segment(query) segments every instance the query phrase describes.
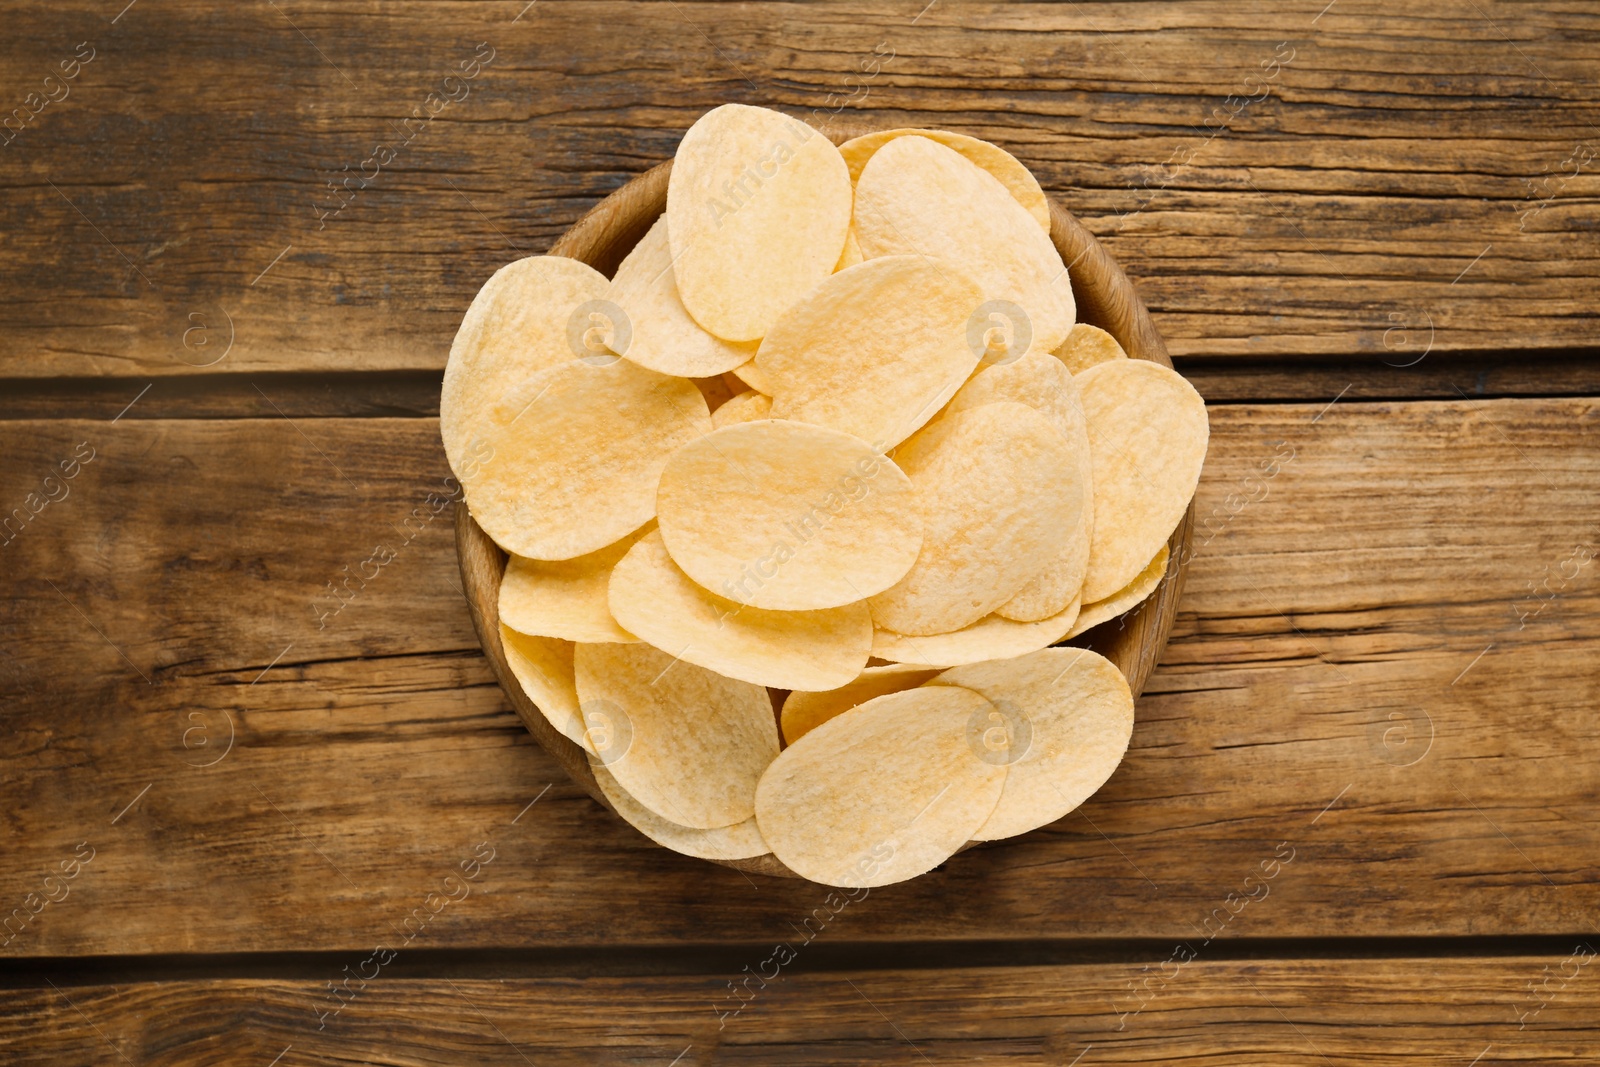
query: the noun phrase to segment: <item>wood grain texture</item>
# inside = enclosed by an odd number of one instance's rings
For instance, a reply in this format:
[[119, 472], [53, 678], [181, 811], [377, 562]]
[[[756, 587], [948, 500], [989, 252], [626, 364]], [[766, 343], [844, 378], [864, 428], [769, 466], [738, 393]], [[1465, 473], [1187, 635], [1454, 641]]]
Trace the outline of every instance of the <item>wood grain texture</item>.
[[[368, 975], [334, 991], [315, 981], [224, 981], [51, 988], [0, 993], [0, 1044], [12, 1064], [111, 1063], [189, 1067], [216, 1064], [508, 1065], [597, 1064], [1012, 1064], [1185, 1063], [1197, 1067], [1347, 1065], [1593, 1063], [1600, 986], [1592, 972], [1594, 948], [1579, 944], [1570, 956], [1432, 960], [1346, 960], [1254, 963], [1197, 961], [1174, 964], [811, 973], [801, 945], [780, 980], [751, 979], [737, 998], [728, 987], [743, 974], [690, 977], [417, 981], [393, 978], [354, 955], [350, 968]], [[1129, 991], [1149, 982], [1142, 1000]], [[754, 974], [766, 957], [748, 961]]]
[[[283, 419], [263, 396], [257, 419], [0, 424], [0, 505], [17, 507], [82, 442], [96, 455], [1, 551], [10, 596], [0, 602], [1, 915], [10, 914], [83, 841], [96, 851], [62, 901], [41, 907], [0, 949], [12, 956], [365, 948], [400, 925], [482, 841], [498, 852], [479, 891], [425, 931], [425, 947], [759, 942], [783, 936], [824, 903], [817, 887], [745, 875], [666, 853], [596, 806], [528, 736], [485, 668], [459, 587], [443, 456], [430, 419]], [[930, 876], [854, 904], [828, 936], [850, 941], [1192, 936], [1208, 923], [1224, 937], [1588, 933], [1600, 916], [1595, 823], [1600, 571], [1576, 552], [1597, 542], [1593, 491], [1600, 473], [1600, 400], [1225, 406], [1214, 409], [1211, 451], [1197, 501], [1194, 557], [1168, 654], [1142, 696], [1129, 757], [1100, 795], [1061, 823], [1007, 843], [967, 851]], [[1263, 899], [1233, 915], [1226, 904], [1286, 844], [1295, 854]]]
[[[683, 130], [705, 109], [736, 99], [848, 124], [941, 126], [995, 140], [1024, 160], [1136, 278], [1175, 356], [1371, 356], [1402, 365], [1466, 350], [1593, 350], [1599, 90], [1591, 67], [1600, 15], [1590, 4], [1454, 0], [1420, 9], [1346, 0], [1327, 10], [1297, 2], [1103, 3], [880, 7], [866, 4], [550, 3], [421, 2], [139, 3], [112, 22], [99, 2], [74, 1], [9, 10], [0, 55], [0, 115], [9, 114], [83, 40], [96, 50], [62, 102], [46, 107], [0, 148], [1, 347], [10, 376], [186, 374], [227, 351], [211, 372], [439, 368], [471, 294], [504, 261], [540, 251], [599, 198], [671, 154]], [[430, 120], [402, 124], [462, 87], [443, 83], [483, 42], [494, 58]]]
[[[513, 707], [541, 746], [556, 759], [575, 783], [608, 810], [614, 808], [596, 781], [584, 750], [553, 727], [518, 683], [504, 654], [498, 610], [499, 592], [508, 558], [463, 507], [457, 511], [455, 528], [462, 583], [478, 638], [492, 671]], [[1070, 278], [1080, 320], [1106, 329], [1132, 358], [1148, 360], [1170, 368], [1172, 363], [1142, 301], [1125, 274], [1072, 215], [1053, 202], [1049, 205], [1054, 246], [1063, 263], [1076, 265]], [[1083, 636], [1122, 671], [1137, 698], [1157, 664], [1172, 628], [1191, 550], [1194, 510], [1192, 502], [1169, 539], [1169, 573], [1159, 589], [1126, 615]], [[611, 273], [665, 209], [671, 161], [646, 172], [597, 204], [553, 245], [551, 253], [572, 258]], [[713, 861], [735, 869], [784, 877], [799, 877], [771, 853], [747, 859]]]

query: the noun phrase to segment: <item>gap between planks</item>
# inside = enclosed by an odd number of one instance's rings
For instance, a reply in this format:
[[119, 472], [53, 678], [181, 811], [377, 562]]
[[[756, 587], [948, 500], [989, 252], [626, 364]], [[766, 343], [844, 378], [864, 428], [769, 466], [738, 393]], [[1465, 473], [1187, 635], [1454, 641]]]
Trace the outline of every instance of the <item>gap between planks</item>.
[[[357, 418], [437, 418], [442, 370], [385, 370], [377, 371], [206, 374], [163, 377], [49, 378], [0, 378], [0, 421], [67, 418], [144, 419]], [[1541, 353], [1538, 360], [1502, 351], [1469, 354], [1453, 353], [1426, 366], [1398, 367], [1375, 360], [1269, 360], [1203, 357], [1179, 358], [1175, 364], [1210, 404], [1318, 402], [1340, 394], [1342, 399], [1399, 402], [1442, 399], [1551, 398], [1600, 395], [1600, 349]]]
[[[714, 976], [732, 972], [772, 949], [767, 943], [729, 941], [697, 945], [590, 945], [553, 948], [409, 949], [399, 954], [384, 974], [411, 980], [481, 980], [629, 976]], [[859, 973], [890, 970], [936, 970], [1138, 964], [1167, 960], [1175, 947], [1173, 938], [1103, 939], [1004, 939], [822, 944], [808, 947], [806, 969], [813, 973]], [[64, 987], [206, 980], [318, 980], [350, 961], [351, 950], [88, 956], [11, 957], [0, 975], [0, 989], [35, 988], [49, 981]], [[1396, 960], [1564, 957], [1593, 933], [1575, 934], [1317, 938], [1239, 938], [1212, 942], [1204, 951], [1210, 961]]]

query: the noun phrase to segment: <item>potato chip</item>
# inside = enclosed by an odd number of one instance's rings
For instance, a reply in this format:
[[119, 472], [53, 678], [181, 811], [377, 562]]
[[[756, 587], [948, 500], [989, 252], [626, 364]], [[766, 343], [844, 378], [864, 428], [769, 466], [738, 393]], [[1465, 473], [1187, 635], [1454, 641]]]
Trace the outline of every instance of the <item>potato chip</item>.
[[995, 709], [986, 723], [976, 724], [981, 746], [1008, 770], [999, 802], [972, 838], [990, 841], [1013, 836], [1056, 821], [1080, 805], [1109, 779], [1126, 752], [1134, 722], [1134, 700], [1126, 680], [1112, 662], [1087, 649], [1049, 648], [1019, 658], [961, 666], [941, 674], [928, 687], [960, 686], [985, 696]]
[[959, 630], [938, 635], [910, 636], [876, 628], [873, 636], [872, 657], [901, 664], [942, 668], [1023, 655], [1046, 647], [1067, 637], [1079, 613], [1079, 601], [1075, 598], [1063, 611], [1053, 617], [1035, 622], [1016, 622], [997, 615], [989, 615]]
[[976, 281], [959, 266], [921, 256], [892, 255], [867, 261], [831, 276], [787, 310], [761, 342], [755, 364], [771, 387], [773, 417], [829, 426], [850, 433], [883, 449], [894, 446], [934, 416], [970, 375], [982, 351], [974, 351], [967, 337], [967, 323], [984, 299]]
[[1085, 604], [1106, 598], [1129, 584], [1145, 568], [1179, 523], [1196, 489], [1207, 446], [1208, 426], [1204, 401], [1186, 380], [1169, 368], [1144, 360], [1124, 359], [1099, 364], [1076, 376], [1087, 420], [1093, 466], [1095, 526], [1082, 596]]
[[492, 429], [488, 422], [493, 405], [529, 375], [578, 357], [569, 340], [569, 321], [579, 306], [602, 297], [608, 284], [605, 277], [587, 265], [566, 257], [536, 256], [517, 260], [499, 269], [482, 287], [464, 316], [451, 347], [440, 396], [440, 430], [450, 468], [462, 482], [483, 459]]
[[1080, 373], [1100, 363], [1128, 358], [1126, 353], [1112, 335], [1099, 327], [1080, 322], [1072, 328], [1065, 341], [1055, 350], [1055, 356], [1074, 374]]
[[816, 611], [774, 611], [745, 606], [711, 593], [689, 579], [672, 560], [657, 530], [635, 544], [611, 574], [609, 603], [619, 622], [659, 649], [731, 678], [782, 689], [831, 689], [855, 679], [865, 665], [872, 642], [871, 616], [864, 602]]
[[910, 128], [901, 128], [862, 135], [839, 145], [853, 182], [858, 180], [867, 161], [884, 144], [896, 138], [909, 135], [923, 137], [953, 149], [998, 180], [1027, 211], [1048, 235], [1052, 226], [1047, 198], [1038, 182], [1026, 166], [1009, 153], [990, 142], [953, 132]]
[[678, 289], [684, 306], [702, 327], [719, 337], [735, 342], [760, 340], [786, 308], [831, 273], [842, 253], [851, 216], [852, 194], [848, 171], [835, 146], [811, 126], [772, 110], [729, 103], [706, 113], [689, 128], [676, 153], [668, 184], [667, 221]]
[[862, 262], [864, 259], [859, 242], [852, 227], [847, 233], [844, 249], [834, 269], [835, 273]]
[[572, 642], [550, 638], [530, 636], [512, 630], [502, 622], [500, 628], [503, 650], [510, 669], [525, 693], [549, 723], [560, 733], [581, 747], [586, 747], [574, 677], [574, 646]]
[[591, 755], [590, 768], [603, 794], [622, 818], [655, 843], [688, 856], [719, 861], [745, 859], [766, 854], [770, 851], [761, 836], [754, 816], [734, 825], [709, 829], [698, 829], [679, 825], [663, 818], [634, 799], [616, 780], [604, 762]]
[[557, 638], [575, 642], [630, 642], [638, 639], [618, 625], [607, 604], [610, 571], [652, 524], [604, 548], [569, 560], [543, 561], [512, 555], [501, 580], [499, 595], [500, 622], [523, 634]]
[[895, 457], [916, 490], [924, 525], [922, 548], [910, 570], [893, 587], [870, 598], [875, 626], [912, 636], [946, 633], [972, 624], [1005, 603], [1059, 554], [1079, 522], [1080, 494], [1062, 489], [1077, 485], [1077, 460], [1071, 446], [1046, 416], [1020, 403], [996, 402], [943, 417], [898, 449]]
[[541, 560], [571, 559], [609, 545], [646, 523], [654, 515], [656, 485], [669, 456], [680, 446], [712, 430], [709, 413], [700, 391], [686, 379], [664, 376], [622, 359], [602, 367], [576, 358], [536, 374], [519, 385], [496, 406], [485, 435], [492, 451], [488, 459], [460, 478], [470, 512], [489, 536], [510, 553]]
[[1083, 606], [1080, 616], [1066, 636], [1071, 638], [1131, 610], [1153, 593], [1165, 576], [1169, 557], [1168, 545], [1163, 545], [1154, 558], [1129, 584], [1108, 598]]
[[714, 427], [718, 428], [739, 423], [763, 420], [770, 418], [772, 398], [751, 388], [733, 397], [711, 414]]
[[674, 561], [697, 583], [724, 598], [761, 608], [800, 610], [830, 608], [858, 601], [893, 585], [912, 565], [922, 541], [921, 520], [910, 479], [891, 461], [848, 433], [804, 423], [772, 419], [725, 426], [678, 449], [662, 473], [657, 501], [661, 535]]
[[679, 297], [667, 228], [667, 217], [661, 216], [620, 265], [605, 297], [625, 314], [629, 335], [619, 354], [647, 368], [666, 374], [702, 378], [725, 373], [754, 357], [755, 342], [737, 343], [726, 341], [706, 331], [689, 314]]
[[1062, 486], [1061, 491], [1079, 496], [1079, 518], [1059, 555], [1032, 577], [1012, 599], [995, 610], [1000, 616], [1017, 621], [1039, 621], [1059, 614], [1079, 593], [1086, 568], [1092, 525], [1092, 468], [1085, 421], [1077, 388], [1063, 364], [1051, 355], [1034, 350], [1012, 361], [981, 368], [958, 392], [945, 409], [944, 415], [998, 401], [1012, 401], [1027, 404], [1049, 417], [1066, 438], [1076, 457], [1076, 483]]
[[937, 674], [940, 669], [900, 664], [865, 668], [856, 678], [840, 687], [825, 691], [793, 692], [782, 706], [780, 718], [781, 732], [786, 744], [792, 744], [806, 733], [843, 712], [876, 697], [917, 687]]
[[772, 384], [768, 376], [763, 373], [752, 358], [752, 360], [736, 368], [731, 372], [744, 386], [767, 395], [772, 396]]
[[662, 817], [686, 827], [704, 829], [737, 825], [753, 815], [756, 783], [779, 751], [775, 716], [765, 688], [726, 678], [645, 644], [579, 644], [575, 651], [576, 686], [592, 752], [606, 765], [621, 786], [640, 803]]
[[856, 186], [854, 226], [866, 260], [893, 254], [921, 254], [957, 263], [976, 276], [984, 292], [987, 310], [1003, 316], [1017, 335], [1027, 330], [1032, 346], [1049, 353], [1063, 342], [1075, 321], [1075, 305], [1067, 269], [1046, 233], [1000, 182], [955, 151], [921, 136], [901, 136], [887, 142], [869, 159]]
[[762, 776], [756, 795], [757, 822], [773, 854], [797, 874], [822, 884], [845, 887], [872, 887], [898, 882], [930, 870], [952, 856], [988, 818], [1004, 786], [1006, 767], [983, 757], [969, 739], [970, 725], [984, 722], [995, 707], [979, 694], [952, 686], [918, 688], [875, 698], [818, 726], [784, 751]]

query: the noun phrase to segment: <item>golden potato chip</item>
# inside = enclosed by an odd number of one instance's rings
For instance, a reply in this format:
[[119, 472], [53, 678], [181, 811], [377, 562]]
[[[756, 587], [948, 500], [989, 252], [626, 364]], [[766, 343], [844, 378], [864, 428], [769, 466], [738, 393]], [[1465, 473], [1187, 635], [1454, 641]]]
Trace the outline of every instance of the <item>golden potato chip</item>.
[[772, 388], [773, 417], [829, 426], [850, 433], [882, 449], [894, 446], [934, 416], [973, 371], [980, 353], [969, 344], [966, 325], [984, 298], [975, 280], [957, 265], [920, 256], [891, 255], [858, 264], [829, 277], [785, 312], [762, 341], [755, 364]]
[[835, 273], [862, 262], [864, 258], [859, 242], [852, 227], [847, 233], [844, 249], [834, 269]]
[[769, 396], [772, 396], [772, 384], [770, 380], [760, 369], [752, 358], [750, 362], [740, 365], [731, 372], [744, 386]]
[[982, 757], [969, 738], [971, 724], [984, 722], [995, 707], [979, 694], [952, 686], [918, 688], [875, 698], [818, 726], [781, 753], [762, 777], [756, 793], [757, 822], [773, 853], [795, 873], [822, 884], [845, 887], [872, 887], [898, 882], [930, 870], [952, 856], [988, 818], [1002, 790], [1007, 769], [1002, 764]]
[[1145, 360], [1124, 359], [1101, 363], [1074, 377], [1081, 390], [1092, 454], [1095, 523], [1082, 597], [1086, 604], [1105, 599], [1128, 584], [1147, 566], [1181, 519], [1195, 491], [1207, 448], [1208, 424], [1204, 401], [1185, 379], [1169, 368]]
[[706, 113], [689, 128], [676, 153], [668, 184], [667, 224], [678, 289], [684, 306], [700, 325], [718, 337], [735, 342], [760, 340], [786, 308], [832, 272], [842, 253], [851, 216], [852, 194], [848, 170], [834, 145], [809, 125], [772, 110], [729, 103]]
[[941, 417], [996, 402], [1011, 402], [1024, 404], [1044, 414], [1068, 438], [1085, 435], [1083, 443], [1087, 448], [1086, 429], [1077, 387], [1063, 364], [1048, 353], [1031, 350], [1026, 353], [999, 363], [980, 366], [940, 413]]
[[975, 840], [993, 840], [1013, 836], [1056, 821], [1080, 805], [1109, 779], [1126, 752], [1134, 720], [1134, 701], [1128, 684], [1114, 664], [1090, 650], [1051, 647], [1019, 658], [960, 666], [941, 674], [928, 687], [960, 686], [985, 696], [995, 708], [986, 722], [976, 725], [980, 746], [1008, 770], [1001, 796], [986, 822], [972, 834]]
[[984, 314], [974, 316], [981, 322], [993, 311], [1007, 320], [1015, 333], [1029, 332], [1032, 346], [1049, 353], [1063, 342], [1075, 321], [1075, 304], [1066, 268], [1049, 237], [998, 180], [955, 151], [921, 136], [901, 136], [887, 142], [870, 157], [856, 186], [854, 227], [867, 262], [885, 255], [920, 254], [958, 263], [977, 277], [986, 298]]
[[569, 339], [569, 322], [579, 306], [602, 297], [608, 284], [603, 276], [587, 265], [565, 257], [537, 256], [517, 260], [499, 269], [482, 287], [464, 316], [451, 347], [440, 396], [440, 430], [450, 468], [462, 482], [484, 460], [492, 430], [488, 423], [493, 404], [530, 375], [578, 356]]
[[884, 144], [896, 138], [909, 135], [923, 137], [955, 150], [999, 181], [1048, 235], [1051, 222], [1047, 198], [1037, 181], [1026, 166], [1009, 153], [990, 142], [953, 132], [910, 128], [901, 128], [862, 135], [845, 142], [838, 147], [847, 165], [852, 182], [858, 180], [867, 161]]
[[989, 615], [959, 630], [937, 635], [911, 636], [880, 629], [874, 630], [872, 656], [890, 662], [941, 668], [1018, 656], [1037, 651], [1065, 638], [1073, 626], [1079, 612], [1079, 601], [1074, 599], [1063, 611], [1053, 617], [1035, 622], [1016, 622], [997, 615]]
[[690, 578], [721, 597], [757, 607], [794, 611], [830, 608], [858, 601], [895, 583], [913, 563], [922, 541], [921, 520], [910, 481], [894, 463], [848, 433], [804, 423], [772, 419], [724, 426], [674, 452], [661, 476], [657, 504], [661, 535], [672, 558]]
[[718, 428], [739, 423], [769, 419], [772, 406], [772, 397], [751, 389], [743, 391], [712, 412], [712, 420], [714, 427]]
[[806, 733], [843, 712], [876, 697], [917, 687], [937, 674], [940, 669], [901, 664], [890, 664], [885, 666], [867, 667], [853, 680], [840, 687], [825, 691], [802, 691], [792, 693], [782, 705], [780, 718], [781, 732], [786, 743], [791, 745]]
[[1011, 361], [982, 368], [959, 390], [942, 414], [964, 410], [997, 401], [1012, 401], [1027, 404], [1049, 417], [1066, 438], [1076, 457], [1076, 484], [1063, 486], [1062, 491], [1079, 495], [1079, 519], [1058, 556], [1032, 577], [1012, 599], [995, 610], [1000, 616], [1017, 621], [1039, 621], [1059, 614], [1078, 595], [1085, 573], [1092, 527], [1092, 468], [1086, 425], [1077, 388], [1063, 364], [1051, 355], [1033, 350]]
[[541, 372], [521, 383], [495, 407], [485, 433], [492, 455], [460, 478], [470, 512], [489, 536], [510, 553], [541, 560], [571, 559], [613, 543], [647, 522], [654, 514], [657, 482], [669, 456], [680, 446], [712, 430], [708, 410], [700, 391], [687, 379], [664, 376], [622, 359], [603, 366], [575, 358]]
[[502, 622], [500, 626], [502, 645], [508, 665], [523, 690], [550, 724], [565, 737], [582, 747], [586, 747], [574, 677], [574, 646], [572, 642], [550, 638], [530, 636], [512, 630]]
[[623, 261], [610, 285], [605, 298], [623, 311], [629, 331], [622, 356], [659, 373], [698, 378], [720, 375], [753, 358], [755, 342], [737, 343], [726, 341], [706, 331], [689, 314], [679, 297], [667, 228], [667, 217], [662, 215]]
[[611, 573], [609, 603], [619, 622], [659, 649], [731, 678], [782, 689], [830, 689], [854, 679], [865, 665], [872, 642], [871, 616], [864, 602], [816, 611], [775, 611], [745, 606], [715, 595], [690, 580], [671, 559], [658, 530], [639, 540]]
[[1074, 375], [1100, 363], [1128, 358], [1126, 353], [1112, 335], [1096, 326], [1080, 322], [1073, 326], [1066, 339], [1055, 351], [1055, 355]]
[[1071, 638], [1131, 610], [1153, 593], [1165, 576], [1169, 557], [1168, 545], [1163, 545], [1149, 565], [1125, 587], [1111, 596], [1100, 601], [1084, 605], [1078, 618], [1066, 637]]
[[769, 850], [761, 836], [754, 816], [734, 825], [709, 829], [685, 827], [665, 819], [638, 802], [616, 780], [604, 762], [591, 755], [589, 762], [597, 784], [618, 815], [655, 843], [692, 857], [714, 860], [739, 860], [767, 854]]
[[1011, 402], [996, 402], [947, 415], [896, 450], [896, 459], [915, 488], [924, 526], [922, 547], [913, 566], [895, 585], [870, 599], [874, 625], [905, 635], [934, 635], [962, 629], [1006, 603], [1049, 562], [1058, 557], [1078, 522], [1082, 495], [1070, 490], [1078, 484], [1077, 460], [1071, 446], [1046, 416], [1027, 406]]
[[777, 726], [770, 699], [763, 687], [723, 677], [641, 642], [633, 644], [581, 644], [575, 650], [576, 685], [590, 748], [631, 796], [650, 810], [672, 822], [697, 830], [742, 824], [753, 814], [756, 783], [778, 752]]
[[653, 523], [604, 548], [569, 560], [543, 561], [512, 555], [501, 580], [498, 600], [500, 621], [520, 633], [580, 642], [630, 642], [638, 639], [618, 625], [607, 604], [609, 578], [613, 567]]

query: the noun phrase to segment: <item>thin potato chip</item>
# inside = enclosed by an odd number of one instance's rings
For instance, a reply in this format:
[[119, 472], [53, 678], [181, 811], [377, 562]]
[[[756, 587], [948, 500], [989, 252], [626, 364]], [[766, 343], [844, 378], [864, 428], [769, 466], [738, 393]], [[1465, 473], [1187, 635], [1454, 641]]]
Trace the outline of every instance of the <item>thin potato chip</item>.
[[518, 633], [501, 622], [500, 631], [506, 660], [521, 688], [550, 724], [566, 738], [587, 749], [574, 678], [574, 646], [572, 642]]
[[658, 530], [636, 543], [611, 574], [609, 604], [619, 621], [657, 648], [728, 677], [781, 689], [830, 689], [854, 679], [864, 668], [872, 642], [872, 623], [865, 602], [816, 611], [774, 611], [745, 606], [712, 594], [689, 579], [670, 558]]
[[630, 333], [621, 355], [647, 368], [666, 374], [702, 378], [724, 373], [754, 357], [755, 344], [727, 342], [703, 329], [689, 314], [679, 297], [667, 229], [667, 217], [661, 216], [620, 265], [605, 297], [625, 313]]
[[848, 167], [852, 182], [858, 180], [866, 163], [882, 145], [895, 138], [909, 135], [927, 138], [955, 150], [998, 180], [1027, 211], [1048, 235], [1052, 226], [1047, 199], [1037, 180], [1023, 164], [1008, 152], [989, 142], [954, 132], [911, 128], [900, 128], [867, 134], [849, 140], [838, 147]]
[[1080, 373], [1099, 363], [1128, 358], [1126, 353], [1112, 335], [1099, 327], [1080, 322], [1074, 326], [1064, 342], [1056, 349], [1054, 355], [1074, 374]]
[[656, 485], [669, 456], [679, 447], [712, 430], [702, 393], [687, 379], [664, 376], [621, 359], [603, 367], [576, 358], [532, 376], [505, 397], [490, 416], [490, 458], [460, 478], [470, 512], [487, 534], [508, 552], [541, 560], [571, 559], [613, 543], [647, 522], [654, 515]]
[[1079, 495], [1079, 519], [1058, 556], [1032, 577], [1012, 599], [995, 610], [999, 615], [1015, 621], [1039, 621], [1059, 614], [1079, 593], [1086, 569], [1092, 525], [1092, 467], [1085, 420], [1077, 387], [1062, 362], [1035, 349], [1014, 360], [980, 369], [960, 390], [945, 409], [944, 415], [998, 401], [1012, 401], [1026, 404], [1050, 418], [1072, 447], [1076, 457], [1076, 484], [1063, 485], [1062, 491]]
[[1070, 445], [1048, 418], [1032, 408], [1012, 402], [997, 402], [947, 415], [899, 448], [895, 457], [916, 490], [924, 525], [922, 548], [913, 566], [891, 589], [870, 598], [875, 626], [908, 635], [944, 634], [976, 622], [1010, 600], [1035, 575], [1059, 555], [1079, 520], [1081, 494], [1062, 490], [1077, 485], [1077, 460]]
[[608, 282], [589, 265], [564, 257], [538, 256], [517, 260], [499, 269], [482, 287], [467, 310], [453, 342], [445, 370], [440, 399], [440, 430], [451, 471], [462, 481], [482, 462], [491, 430], [489, 419], [493, 404], [531, 374], [578, 357], [569, 339], [569, 321], [582, 304], [602, 297]]
[[1067, 270], [1049, 237], [998, 180], [955, 151], [921, 136], [900, 136], [883, 145], [868, 161], [856, 186], [854, 226], [866, 260], [893, 254], [921, 254], [957, 263], [976, 276], [985, 294], [987, 309], [1007, 319], [1015, 336], [1027, 329], [1032, 346], [1049, 353], [1063, 342], [1075, 321], [1075, 305]]
[[730, 826], [707, 829], [698, 829], [679, 825], [663, 818], [640, 803], [619, 784], [603, 761], [590, 756], [590, 768], [603, 794], [620, 816], [651, 841], [690, 857], [724, 861], [750, 858], [770, 853], [753, 817]]
[[751, 388], [733, 397], [712, 413], [712, 420], [714, 427], [718, 428], [739, 423], [769, 419], [772, 406], [772, 398]]
[[831, 426], [883, 448], [893, 447], [934, 416], [971, 374], [979, 356], [967, 339], [967, 325], [984, 299], [976, 281], [958, 266], [921, 256], [892, 255], [863, 262], [831, 276], [787, 310], [761, 342], [755, 364], [772, 387], [773, 417]]
[[911, 636], [880, 629], [874, 631], [872, 653], [874, 658], [897, 663], [942, 668], [1024, 655], [1046, 647], [1066, 637], [1079, 613], [1079, 601], [1075, 599], [1056, 616], [1035, 622], [1016, 622], [997, 615], [989, 615], [966, 627], [949, 633], [925, 636]]
[[604, 548], [570, 560], [540, 561], [512, 555], [502, 578], [498, 600], [500, 621], [520, 633], [578, 642], [630, 642], [638, 639], [618, 625], [607, 605], [608, 585], [612, 569], [648, 526]]
[[852, 227], [847, 233], [844, 249], [834, 269], [835, 273], [862, 262], [864, 259], [859, 242]]
[[667, 221], [678, 289], [686, 309], [704, 329], [734, 343], [760, 340], [786, 308], [831, 273], [842, 253], [851, 216], [852, 196], [848, 170], [834, 145], [809, 125], [774, 111], [740, 104], [725, 104], [706, 113], [690, 127], [676, 152], [668, 186]]
[[1134, 701], [1127, 682], [1115, 665], [1091, 650], [1052, 648], [1014, 659], [961, 666], [941, 674], [929, 687], [959, 686], [982, 694], [996, 710], [979, 732], [982, 743], [1008, 770], [1001, 798], [984, 824], [972, 835], [975, 840], [993, 840], [1017, 835], [1058, 820], [1082, 804], [1109, 779], [1126, 752], [1134, 721]]
[[772, 396], [772, 383], [769, 377], [763, 373], [753, 358], [748, 362], [741, 365], [731, 372], [744, 386], [769, 396]]
[[1093, 467], [1095, 526], [1082, 596], [1086, 604], [1107, 598], [1130, 583], [1145, 568], [1176, 527], [1195, 492], [1207, 448], [1208, 424], [1204, 401], [1185, 379], [1167, 367], [1143, 360], [1126, 359], [1102, 363], [1076, 375], [1088, 424]]
[[1118, 616], [1122, 615], [1141, 603], [1154, 592], [1165, 575], [1169, 558], [1169, 547], [1164, 544], [1147, 567], [1126, 586], [1111, 596], [1100, 601], [1084, 605], [1077, 621], [1067, 635], [1069, 639]]
[[722, 677], [643, 643], [578, 645], [575, 652], [576, 686], [591, 748], [629, 794], [650, 810], [672, 822], [698, 830], [732, 826], [752, 817], [757, 780], [778, 753], [777, 727], [770, 699], [764, 687]]
[[953, 855], [989, 817], [1004, 786], [1005, 766], [984, 758], [969, 739], [969, 726], [996, 710], [981, 695], [952, 686], [918, 688], [875, 698], [818, 726], [784, 751], [763, 774], [755, 797], [759, 829], [775, 855], [795, 873], [822, 884], [844, 887], [875, 887], [901, 881], [928, 871]]
[[812, 610], [852, 603], [891, 586], [909, 569], [922, 542], [921, 523], [911, 482], [896, 465], [848, 433], [804, 423], [772, 419], [726, 426], [678, 449], [662, 472], [657, 502], [661, 534], [674, 561], [694, 580], [718, 595], [745, 605], [783, 610]]
[[841, 687], [825, 691], [795, 692], [783, 703], [780, 718], [781, 732], [786, 743], [791, 745], [807, 732], [842, 713], [870, 699], [916, 687], [935, 676], [939, 669], [899, 664], [865, 668], [858, 677]]

